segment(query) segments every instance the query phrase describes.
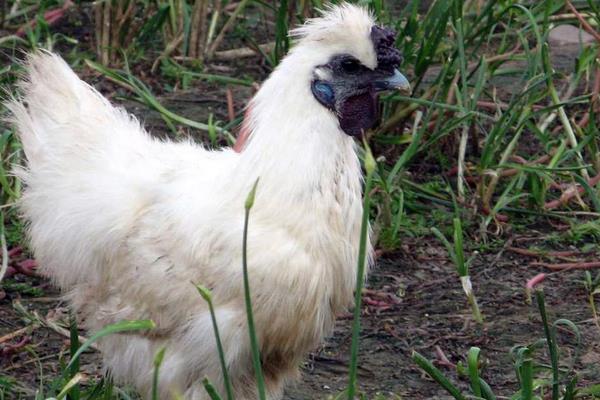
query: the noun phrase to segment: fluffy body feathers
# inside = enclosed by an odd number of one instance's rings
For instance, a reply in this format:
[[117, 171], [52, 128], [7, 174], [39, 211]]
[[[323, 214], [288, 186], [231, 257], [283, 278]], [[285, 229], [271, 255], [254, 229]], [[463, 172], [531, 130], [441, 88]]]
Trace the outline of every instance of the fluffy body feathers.
[[364, 9], [346, 5], [334, 9], [292, 32], [300, 40], [252, 100], [246, 127], [250, 135], [241, 153], [228, 149], [209, 151], [197, 144], [159, 141], [149, 136], [135, 119], [110, 103], [76, 76], [60, 57], [44, 52], [31, 55], [27, 62], [27, 79], [22, 82], [23, 98], [8, 103], [28, 160], [27, 167], [17, 172], [26, 184], [20, 208], [29, 222], [31, 245], [44, 273], [63, 289], [87, 329], [92, 331], [124, 319], [153, 319], [158, 327], [152, 331], [109, 336], [100, 343], [106, 368], [117, 381], [133, 383], [146, 397], [151, 392], [152, 360], [159, 348], [167, 346], [160, 377], [161, 398], [170, 398], [174, 392], [196, 400], [208, 399], [200, 382], [205, 375], [223, 392], [220, 368], [208, 309], [191, 282], [211, 288], [227, 361], [237, 400], [256, 398], [243, 299], [241, 252], [244, 199], [257, 176], [261, 178], [250, 222], [248, 258], [255, 319], [270, 399], [281, 398], [284, 383], [295, 376], [302, 357], [332, 329], [334, 316], [350, 304], [355, 280], [361, 206], [361, 171], [353, 139], [342, 132], [335, 114], [321, 106], [310, 93], [312, 70], [340, 51], [349, 52], [371, 67], [378, 61], [368, 36], [374, 21]]

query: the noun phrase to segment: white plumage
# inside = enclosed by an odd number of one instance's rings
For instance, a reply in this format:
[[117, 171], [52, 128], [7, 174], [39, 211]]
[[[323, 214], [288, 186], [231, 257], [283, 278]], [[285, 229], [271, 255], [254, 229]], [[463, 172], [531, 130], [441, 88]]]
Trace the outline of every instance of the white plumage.
[[29, 164], [18, 172], [26, 184], [20, 207], [30, 225], [31, 244], [42, 271], [64, 290], [87, 329], [95, 331], [110, 323], [130, 319], [152, 319], [158, 327], [152, 331], [109, 336], [100, 343], [105, 366], [117, 381], [132, 383], [146, 396], [150, 393], [153, 357], [159, 348], [167, 346], [160, 377], [161, 398], [170, 398], [175, 392], [189, 399], [207, 399], [200, 381], [206, 376], [223, 392], [221, 373], [208, 309], [191, 282], [211, 288], [227, 361], [237, 400], [256, 398], [243, 297], [241, 253], [244, 201], [257, 176], [261, 178], [250, 222], [248, 258], [255, 319], [270, 400], [281, 398], [284, 382], [295, 377], [301, 358], [332, 329], [334, 316], [350, 304], [354, 287], [361, 212], [361, 172], [354, 141], [341, 130], [336, 114], [315, 101], [309, 85], [317, 68], [339, 53], [351, 54], [369, 68], [376, 68], [377, 56], [369, 36], [374, 21], [362, 8], [347, 5], [334, 8], [294, 32], [299, 42], [268, 79], [251, 102], [245, 126], [250, 136], [240, 154], [229, 148], [211, 152], [197, 144], [160, 141], [149, 136], [134, 118], [110, 103], [76, 76], [60, 57], [46, 52], [31, 54], [26, 65], [27, 77], [22, 83], [23, 98], [9, 103]]

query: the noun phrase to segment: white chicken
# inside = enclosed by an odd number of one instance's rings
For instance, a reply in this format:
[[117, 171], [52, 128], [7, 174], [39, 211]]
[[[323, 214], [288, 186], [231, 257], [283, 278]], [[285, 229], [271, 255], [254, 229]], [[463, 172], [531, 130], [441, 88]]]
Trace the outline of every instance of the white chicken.
[[30, 242], [42, 272], [64, 290], [87, 330], [94, 331], [121, 320], [150, 319], [157, 324], [154, 330], [109, 336], [99, 343], [106, 369], [117, 382], [131, 383], [146, 397], [152, 388], [153, 357], [160, 348], [166, 347], [159, 385], [163, 400], [179, 393], [187, 399], [208, 399], [200, 380], [207, 376], [222, 394], [224, 390], [210, 315], [192, 282], [211, 288], [231, 380], [237, 400], [257, 398], [243, 298], [242, 257], [243, 202], [257, 176], [260, 182], [250, 221], [248, 260], [254, 315], [269, 400], [281, 398], [285, 382], [295, 377], [301, 358], [331, 330], [335, 315], [350, 305], [354, 286], [361, 214], [361, 171], [354, 138], [377, 121], [377, 92], [394, 88], [406, 89], [409, 83], [397, 70], [401, 55], [393, 48], [394, 33], [376, 25], [368, 11], [348, 4], [331, 8], [291, 33], [298, 42], [253, 98], [244, 123], [245, 140], [239, 153], [229, 148], [213, 152], [191, 142], [175, 143], [153, 139], [130, 114], [113, 106], [95, 90], [80, 80], [60, 57], [43, 51], [28, 57], [22, 97], [8, 103], [28, 161], [27, 167], [17, 172], [26, 183], [20, 207], [29, 223]]

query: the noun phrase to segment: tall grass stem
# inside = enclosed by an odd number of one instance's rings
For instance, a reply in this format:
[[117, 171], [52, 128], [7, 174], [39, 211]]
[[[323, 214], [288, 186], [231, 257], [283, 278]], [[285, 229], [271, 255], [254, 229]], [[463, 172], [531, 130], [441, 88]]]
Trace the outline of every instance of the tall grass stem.
[[552, 400], [559, 400], [559, 376], [558, 353], [554, 331], [549, 323], [545, 306], [545, 297], [542, 290], [536, 290], [536, 297], [543, 325], [550, 357], [552, 370]]
[[[70, 327], [70, 355], [72, 356], [76, 353], [80, 346], [79, 340], [78, 329], [76, 318], [72, 311], [69, 313]], [[75, 382], [72, 387], [69, 394], [69, 400], [79, 400], [80, 396], [80, 389], [79, 384]], [[80, 363], [78, 357], [70, 367], [69, 373], [69, 377], [72, 378], [76, 376], [80, 371]]]
[[159, 374], [160, 368], [164, 359], [166, 348], [162, 347], [156, 354], [153, 361], [154, 366], [152, 386], [152, 400], [160, 400], [159, 395]]
[[366, 181], [364, 190], [362, 222], [361, 223], [359, 248], [356, 283], [355, 294], [355, 300], [353, 317], [352, 334], [351, 354], [349, 374], [348, 400], [354, 400], [356, 390], [356, 386], [358, 365], [358, 355], [360, 328], [360, 322], [362, 298], [362, 292], [365, 276], [365, 268], [368, 255], [367, 252], [369, 221], [370, 205], [371, 200], [370, 195], [373, 182], [373, 176], [376, 166], [376, 162], [368, 145], [365, 140], [365, 159]]
[[250, 211], [254, 204], [257, 186], [260, 179], [257, 179], [251, 189], [247, 197], [245, 204], [245, 213], [243, 233], [242, 263], [243, 267], [244, 292], [250, 342], [258, 392], [258, 396], [260, 400], [266, 400], [266, 395], [264, 379], [261, 363], [258, 340], [256, 334], [252, 309], [250, 289], [248, 273], [247, 250], [249, 218]]
[[203, 298], [208, 304], [215, 336], [216, 343], [220, 362], [223, 380], [227, 396], [227, 400], [233, 400], [233, 391], [225, 358], [225, 355], [219, 330], [211, 294], [210, 290], [200, 285], [196, 285], [197, 290]]

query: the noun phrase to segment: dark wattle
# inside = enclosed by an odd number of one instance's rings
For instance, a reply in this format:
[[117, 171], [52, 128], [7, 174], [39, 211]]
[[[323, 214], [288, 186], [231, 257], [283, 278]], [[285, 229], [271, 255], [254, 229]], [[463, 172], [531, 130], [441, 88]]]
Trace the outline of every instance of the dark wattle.
[[376, 123], [378, 118], [377, 101], [376, 95], [374, 89], [365, 93], [344, 99], [338, 109], [339, 119], [341, 129], [347, 134], [353, 136], [359, 136], [364, 131], [373, 127]]

